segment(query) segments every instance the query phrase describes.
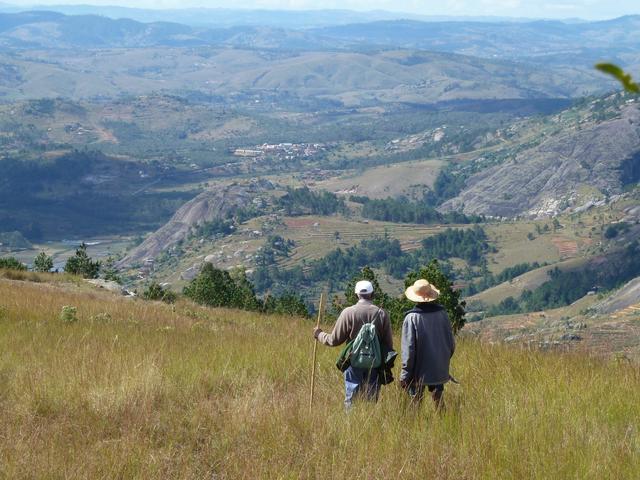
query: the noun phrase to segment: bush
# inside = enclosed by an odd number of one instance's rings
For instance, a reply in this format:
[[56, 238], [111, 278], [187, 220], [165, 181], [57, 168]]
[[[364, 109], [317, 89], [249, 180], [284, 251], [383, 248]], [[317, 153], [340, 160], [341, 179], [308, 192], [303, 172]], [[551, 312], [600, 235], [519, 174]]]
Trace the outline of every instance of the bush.
[[37, 272], [44, 272], [42, 273], [48, 272], [52, 270], [54, 265], [53, 258], [49, 256], [47, 256], [45, 252], [41, 252], [34, 260], [33, 269]]
[[22, 271], [26, 271], [27, 269], [26, 265], [25, 265], [14, 257], [9, 257], [5, 258], [0, 258], [0, 268], [11, 270]]
[[99, 274], [101, 265], [99, 261], [93, 262], [87, 253], [87, 247], [84, 241], [76, 251], [75, 255], [69, 258], [66, 263], [64, 268], [65, 272], [91, 279], [97, 278]]
[[298, 295], [286, 293], [279, 297], [269, 297], [263, 302], [256, 297], [253, 285], [249, 280], [243, 270], [237, 270], [230, 272], [214, 268], [210, 263], [205, 263], [198, 275], [183, 291], [185, 295], [198, 303], [214, 307], [223, 307], [283, 314], [308, 316], [308, 310], [302, 298]]
[[285, 293], [279, 297], [269, 297], [265, 300], [263, 310], [266, 313], [274, 313], [286, 315], [307, 317], [309, 316], [309, 312], [303, 298], [299, 295], [292, 293]]
[[252, 310], [257, 308], [252, 308], [257, 300], [244, 290], [235, 283], [229, 272], [215, 268], [209, 263], [205, 263], [197, 277], [184, 289], [184, 294], [196, 302], [213, 307], [221, 307], [242, 308]]
[[66, 323], [74, 323], [78, 321], [77, 314], [77, 308], [73, 306], [63, 306], [60, 315], [60, 320]]
[[104, 280], [113, 281], [119, 284], [122, 284], [122, 279], [119, 274], [118, 270], [115, 264], [116, 260], [113, 257], [109, 256], [106, 261], [101, 267], [101, 269]]
[[143, 292], [142, 297], [147, 300], [160, 301], [167, 303], [174, 303], [177, 299], [177, 294], [170, 290], [163, 288], [159, 283], [153, 282], [147, 286]]

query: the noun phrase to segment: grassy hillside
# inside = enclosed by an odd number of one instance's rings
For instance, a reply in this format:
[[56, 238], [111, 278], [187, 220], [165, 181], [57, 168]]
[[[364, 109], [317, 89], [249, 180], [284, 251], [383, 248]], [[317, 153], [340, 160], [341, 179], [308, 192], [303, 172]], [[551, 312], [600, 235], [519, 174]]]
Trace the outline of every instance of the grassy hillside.
[[[581, 355], [543, 354], [461, 340], [452, 369], [463, 385], [447, 387], [447, 412], [437, 416], [429, 403], [413, 409], [395, 386], [385, 387], [378, 405], [360, 405], [348, 416], [342, 410], [342, 382], [333, 362], [337, 350], [319, 348], [316, 403], [309, 414], [308, 401], [312, 325], [309, 321], [201, 308], [184, 302], [173, 306], [117, 298], [106, 293], [64, 283], [64, 277], [55, 284], [0, 280], [0, 418], [4, 419], [0, 435], [0, 477], [7, 478], [445, 478], [636, 478], [640, 472], [638, 419], [640, 379], [636, 368]], [[64, 323], [58, 318], [63, 305], [77, 306], [77, 323]], [[33, 276], [46, 282], [49, 276]]]
[[[601, 91], [609, 82], [596, 73], [566, 68], [543, 72], [537, 67], [513, 62], [410, 50], [374, 52], [292, 52], [277, 45], [261, 43], [255, 35], [247, 34], [249, 45], [239, 49], [204, 46], [176, 47], [118, 48], [86, 51], [47, 48], [0, 54], [0, 61], [7, 73], [7, 80], [0, 83], [0, 97], [11, 100], [60, 96], [65, 98], [116, 97], [126, 94], [139, 95], [154, 92], [197, 92], [201, 95], [226, 95], [239, 98], [245, 95], [270, 97], [294, 95], [341, 102], [350, 106], [403, 102], [425, 104], [458, 99], [516, 99], [565, 98]], [[55, 33], [48, 25], [42, 36], [46, 39]]]

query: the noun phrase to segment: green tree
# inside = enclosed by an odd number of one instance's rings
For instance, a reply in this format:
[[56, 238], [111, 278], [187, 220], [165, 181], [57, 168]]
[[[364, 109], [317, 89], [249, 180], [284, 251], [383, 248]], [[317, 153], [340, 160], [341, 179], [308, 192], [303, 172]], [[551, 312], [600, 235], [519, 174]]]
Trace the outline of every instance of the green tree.
[[367, 280], [372, 283], [374, 290], [374, 300], [376, 304], [385, 309], [390, 303], [392, 299], [389, 295], [382, 291], [374, 271], [369, 266], [365, 266], [361, 271], [361, 272], [353, 277], [346, 286], [344, 295], [346, 302], [346, 306], [355, 304], [358, 300], [358, 298], [355, 292], [355, 284], [361, 280]]
[[142, 297], [147, 300], [162, 301], [166, 303], [173, 303], [176, 301], [177, 297], [176, 293], [170, 290], [163, 287], [156, 282], [152, 282], [147, 286], [143, 292]]
[[101, 270], [102, 270], [103, 278], [108, 281], [112, 281], [116, 282], [120, 284], [122, 283], [122, 279], [119, 274], [119, 272], [115, 264], [116, 263], [115, 259], [111, 255], [106, 260]]
[[[449, 278], [442, 270], [438, 261], [434, 258], [428, 265], [417, 271], [409, 273], [405, 280], [405, 289], [421, 278], [426, 279], [440, 290], [441, 294], [437, 302], [446, 309], [454, 331], [458, 331], [465, 325], [465, 310], [466, 302], [460, 300], [461, 292], [453, 289], [453, 285]], [[352, 278], [345, 290], [345, 300], [343, 304], [336, 296], [333, 300], [330, 315], [337, 316], [344, 307], [352, 305], [358, 300], [354, 291], [355, 283], [360, 280], [370, 280], [374, 287], [374, 302], [388, 312], [393, 327], [397, 329], [401, 326], [405, 313], [413, 308], [415, 304], [407, 299], [404, 295], [394, 298], [383, 292], [380, 287], [374, 271], [368, 267], [364, 267], [360, 273]]]
[[275, 313], [285, 315], [309, 317], [309, 311], [303, 299], [300, 295], [286, 292], [279, 297], [268, 296], [265, 300], [263, 310], [268, 313]]
[[228, 272], [214, 268], [211, 263], [205, 263], [199, 273], [183, 291], [185, 295], [198, 303], [214, 307], [229, 307], [233, 306], [233, 300], [235, 293], [235, 284]]
[[233, 282], [234, 286], [232, 294], [230, 306], [246, 310], [258, 310], [262, 307], [261, 303], [257, 298], [255, 294], [254, 287], [247, 277], [245, 269], [234, 269], [229, 274]]
[[[465, 313], [466, 302], [460, 300], [461, 292], [454, 289], [451, 281], [448, 276], [443, 273], [441, 269], [438, 261], [434, 259], [427, 265], [418, 271], [412, 272], [405, 278], [405, 288], [407, 288], [419, 279], [426, 279], [440, 291], [440, 295], [437, 301], [438, 304], [445, 308], [455, 334], [465, 325]], [[412, 308], [414, 304], [406, 299], [403, 304], [408, 310]]]
[[76, 251], [74, 256], [70, 257], [67, 261], [64, 268], [65, 272], [81, 276], [84, 278], [97, 278], [99, 274], [101, 265], [99, 261], [94, 262], [87, 254], [87, 245], [83, 242]]
[[33, 269], [38, 272], [48, 272], [52, 270], [54, 265], [53, 258], [49, 256], [44, 252], [40, 252], [34, 260]]

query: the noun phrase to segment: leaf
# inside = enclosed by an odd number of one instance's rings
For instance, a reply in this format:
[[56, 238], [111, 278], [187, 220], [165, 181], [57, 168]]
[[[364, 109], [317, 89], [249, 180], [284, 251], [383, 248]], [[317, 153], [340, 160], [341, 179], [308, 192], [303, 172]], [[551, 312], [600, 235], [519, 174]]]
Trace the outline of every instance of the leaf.
[[630, 74], [627, 73], [615, 64], [607, 63], [599, 63], [594, 67], [604, 73], [611, 75], [619, 81], [627, 91], [635, 93], [640, 93], [640, 86], [634, 82]]

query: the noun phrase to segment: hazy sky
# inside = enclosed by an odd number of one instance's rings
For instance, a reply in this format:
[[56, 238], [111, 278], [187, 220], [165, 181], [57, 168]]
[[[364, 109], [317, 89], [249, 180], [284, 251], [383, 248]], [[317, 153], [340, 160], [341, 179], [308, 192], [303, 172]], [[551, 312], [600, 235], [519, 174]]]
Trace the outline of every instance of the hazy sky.
[[[407, 12], [428, 15], [484, 15], [545, 18], [560, 18], [577, 17], [589, 19], [611, 18], [629, 14], [640, 14], [640, 0], [463, 0], [288, 0], [246, 0], [242, 1], [220, 0], [205, 1], [200, 0], [41, 0], [37, 4], [78, 4], [111, 5], [146, 8], [215, 7], [239, 8], [296, 9], [324, 9], [340, 8], [358, 10], [372, 10], [379, 9], [397, 12]], [[10, 4], [25, 6], [35, 4], [34, 0], [0, 0]]]

